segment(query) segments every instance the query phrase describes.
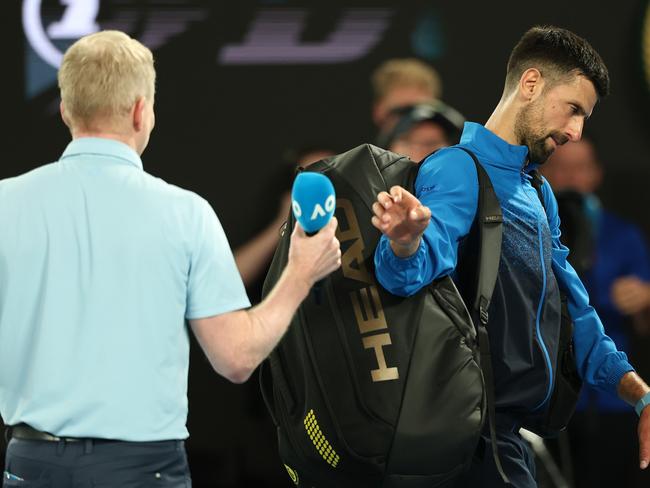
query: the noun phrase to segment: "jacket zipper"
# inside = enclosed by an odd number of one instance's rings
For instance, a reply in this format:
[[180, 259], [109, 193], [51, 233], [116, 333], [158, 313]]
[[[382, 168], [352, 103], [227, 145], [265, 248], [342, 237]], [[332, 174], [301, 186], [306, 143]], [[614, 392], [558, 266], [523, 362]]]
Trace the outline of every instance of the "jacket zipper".
[[542, 289], [536, 316], [536, 334], [539, 345], [542, 350], [549, 373], [549, 379], [547, 392], [542, 402], [533, 409], [535, 411], [541, 408], [549, 399], [551, 395], [553, 384], [553, 372], [552, 365], [548, 351], [542, 337], [540, 326], [541, 315], [545, 297], [546, 291], [547, 280], [543, 246], [542, 230], [541, 223], [538, 222], [537, 227], [541, 269], [542, 273]]

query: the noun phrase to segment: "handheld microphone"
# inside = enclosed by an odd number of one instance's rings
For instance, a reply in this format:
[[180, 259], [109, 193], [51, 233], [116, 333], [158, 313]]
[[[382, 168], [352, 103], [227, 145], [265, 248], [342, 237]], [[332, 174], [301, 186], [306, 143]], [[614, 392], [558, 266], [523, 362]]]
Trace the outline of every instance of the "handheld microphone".
[[[329, 222], [333, 215], [336, 205], [335, 191], [332, 183], [328, 177], [320, 173], [310, 172], [301, 172], [295, 179], [292, 190], [292, 209], [294, 217], [303, 228], [308, 236], [313, 236]], [[322, 280], [314, 285], [313, 290], [316, 303], [320, 305], [322, 301]]]
[[310, 172], [301, 172], [295, 179], [292, 190], [292, 205], [293, 215], [303, 228], [308, 235], [314, 235], [329, 222], [334, 213], [336, 202], [335, 191], [333, 185], [328, 177], [320, 173]]

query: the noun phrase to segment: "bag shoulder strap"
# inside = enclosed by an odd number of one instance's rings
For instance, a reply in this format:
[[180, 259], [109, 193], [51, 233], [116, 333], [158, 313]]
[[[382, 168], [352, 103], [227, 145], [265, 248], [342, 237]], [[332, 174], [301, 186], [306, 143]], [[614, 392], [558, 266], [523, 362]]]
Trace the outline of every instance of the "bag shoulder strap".
[[[496, 281], [501, 252], [502, 232], [503, 217], [500, 205], [489, 176], [472, 151], [464, 147], [458, 145], [453, 147], [466, 152], [471, 158], [475, 166], [478, 179], [479, 191], [476, 218], [478, 233], [478, 247], [479, 253], [476, 270], [475, 283], [477, 283], [476, 295], [472, 304], [473, 309], [479, 312], [479, 316], [484, 316], [487, 324], [487, 312]], [[418, 163], [413, 165], [413, 169], [409, 171], [407, 189], [415, 195], [415, 182], [422, 164], [425, 160], [436, 152], [436, 150]]]
[[478, 311], [480, 321], [486, 325], [488, 320], [488, 310], [497, 278], [501, 252], [503, 215], [500, 205], [489, 176], [472, 151], [464, 147], [456, 146], [471, 156], [477, 172], [479, 187], [478, 203], [476, 219], [478, 224], [479, 240], [479, 254], [477, 270], [477, 283], [476, 294], [473, 304], [474, 311]]
[[490, 436], [493, 458], [498, 472], [506, 486], [512, 486], [503, 468], [500, 458], [496, 438], [495, 385], [487, 326], [489, 318], [488, 311], [497, 278], [501, 253], [503, 217], [501, 207], [488, 174], [479, 162], [475, 154], [470, 150], [461, 146], [455, 146], [467, 153], [472, 159], [476, 168], [479, 186], [478, 204], [476, 218], [478, 232], [479, 252], [478, 261], [476, 269], [476, 294], [471, 313], [477, 332], [482, 371], [484, 376], [485, 390]]

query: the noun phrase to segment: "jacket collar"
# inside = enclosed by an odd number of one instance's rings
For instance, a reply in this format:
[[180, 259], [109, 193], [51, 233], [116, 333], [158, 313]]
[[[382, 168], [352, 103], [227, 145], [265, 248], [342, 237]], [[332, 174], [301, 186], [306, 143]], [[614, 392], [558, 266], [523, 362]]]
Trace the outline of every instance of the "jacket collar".
[[512, 145], [507, 142], [480, 124], [466, 121], [460, 142], [461, 145], [466, 145], [475, 152], [480, 155], [491, 165], [506, 169], [511, 169], [518, 172], [523, 169], [527, 172], [538, 166], [528, 163], [528, 150], [527, 146], [517, 145]]

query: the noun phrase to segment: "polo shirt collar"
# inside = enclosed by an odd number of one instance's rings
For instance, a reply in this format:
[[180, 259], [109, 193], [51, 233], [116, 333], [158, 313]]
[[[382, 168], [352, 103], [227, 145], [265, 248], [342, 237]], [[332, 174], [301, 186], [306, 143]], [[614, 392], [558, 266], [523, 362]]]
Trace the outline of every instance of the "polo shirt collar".
[[84, 155], [104, 156], [105, 157], [118, 160], [121, 162], [130, 164], [140, 169], [144, 168], [140, 157], [131, 147], [124, 143], [112, 139], [89, 137], [73, 139], [67, 146], [60, 159], [64, 159]]
[[515, 170], [519, 172], [523, 169], [527, 172], [537, 166], [528, 164], [528, 150], [527, 146], [510, 144], [480, 124], [471, 122], [464, 123], [464, 129], [461, 137], [460, 144], [471, 146], [479, 154], [496, 166]]

